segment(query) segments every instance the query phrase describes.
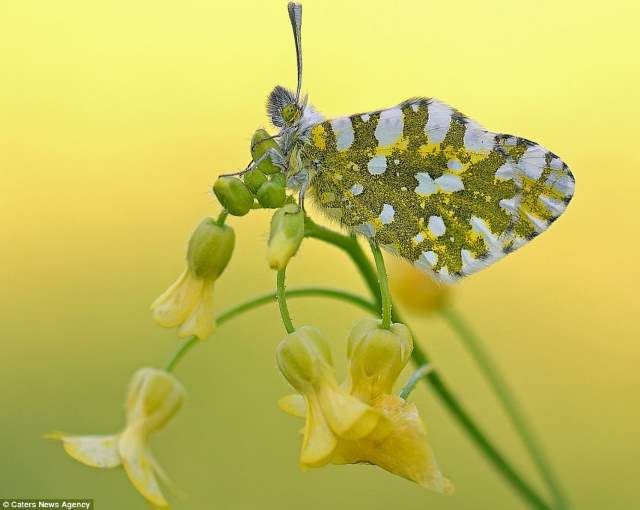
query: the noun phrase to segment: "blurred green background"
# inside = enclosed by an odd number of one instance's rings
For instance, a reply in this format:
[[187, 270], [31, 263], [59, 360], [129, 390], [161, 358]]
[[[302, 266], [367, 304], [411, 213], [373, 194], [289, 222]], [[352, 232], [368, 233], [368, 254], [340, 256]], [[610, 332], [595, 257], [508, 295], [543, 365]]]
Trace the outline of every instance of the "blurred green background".
[[[69, 459], [58, 444], [41, 439], [44, 432], [109, 433], [121, 428], [124, 393], [130, 375], [141, 365], [162, 365], [177, 345], [174, 332], [159, 329], [151, 320], [148, 305], [181, 272], [187, 235], [203, 216], [218, 213], [209, 190], [217, 175], [246, 165], [251, 133], [265, 124], [264, 99], [275, 84], [295, 85], [294, 53], [284, 2], [22, 0], [0, 5], [0, 44], [3, 70], [0, 85], [0, 259], [2, 350], [0, 357], [0, 497], [91, 497], [99, 509], [147, 507], [120, 470], [94, 471]], [[455, 288], [455, 304], [487, 343], [521, 400], [578, 509], [638, 509], [640, 349], [638, 283], [640, 164], [638, 134], [640, 72], [637, 64], [639, 7], [634, 1], [448, 2], [398, 1], [345, 2], [313, 0], [304, 3], [305, 86], [314, 104], [328, 116], [387, 107], [416, 94], [439, 97], [492, 129], [533, 138], [562, 156], [577, 177], [576, 197], [564, 216], [539, 240]], [[495, 473], [428, 390], [422, 386], [412, 396], [422, 411], [441, 465], [458, 489], [452, 497], [438, 496], [371, 466], [348, 466], [301, 472], [297, 466], [299, 422], [279, 412], [275, 401], [289, 389], [275, 367], [273, 350], [283, 333], [274, 307], [263, 308], [227, 325], [183, 360], [176, 373], [190, 392], [187, 404], [167, 430], [153, 439], [158, 458], [186, 496], [174, 501], [177, 509], [229, 508], [384, 509], [517, 509], [525, 506]], [[413, 318], [422, 345], [477, 419], [529, 475], [535, 476], [507, 421], [468, 356], [441, 319]], [[236, 255], [216, 288], [220, 310], [275, 284], [263, 256], [270, 213], [258, 212], [230, 222], [238, 230]], [[359, 279], [340, 252], [309, 240], [289, 269], [291, 284], [328, 284], [363, 292]], [[297, 301], [291, 304], [296, 323], [314, 323], [332, 337], [339, 368], [343, 365], [345, 335], [361, 311], [324, 300]]]

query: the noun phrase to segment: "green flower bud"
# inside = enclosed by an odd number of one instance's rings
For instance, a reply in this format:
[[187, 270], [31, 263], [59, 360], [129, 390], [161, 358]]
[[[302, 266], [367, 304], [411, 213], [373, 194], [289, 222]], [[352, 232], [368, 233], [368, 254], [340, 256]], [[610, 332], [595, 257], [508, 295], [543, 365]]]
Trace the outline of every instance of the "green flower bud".
[[373, 318], [365, 318], [355, 324], [349, 336], [348, 347], [349, 371], [346, 385], [349, 389], [351, 394], [366, 402], [373, 402], [379, 395], [392, 393], [392, 388], [400, 373], [409, 361], [413, 346], [411, 334], [406, 326], [400, 323], [394, 323], [389, 330], [381, 329], [381, 321]]
[[284, 188], [286, 188], [286, 177], [283, 172], [279, 172], [270, 176], [271, 183], [272, 182], [282, 186]]
[[[270, 149], [280, 150], [274, 139], [270, 139], [270, 136], [265, 129], [258, 129], [254, 134], [251, 141], [251, 152], [253, 160], [257, 161]], [[268, 175], [277, 173], [282, 171], [281, 168], [274, 164], [268, 156], [256, 167], [262, 172]]]
[[230, 260], [235, 245], [235, 235], [233, 229], [227, 225], [220, 226], [211, 218], [205, 218], [194, 231], [189, 241], [187, 255], [188, 267], [196, 277], [209, 280], [215, 280], [221, 275]]
[[256, 195], [259, 203], [266, 208], [277, 208], [284, 205], [286, 197], [285, 188], [278, 183], [269, 181], [264, 183], [258, 190]]
[[283, 269], [298, 250], [304, 236], [304, 212], [295, 204], [287, 204], [275, 212], [272, 218], [270, 235], [267, 253], [267, 259], [271, 268], [279, 270]]
[[264, 173], [257, 169], [254, 169], [244, 174], [243, 178], [244, 182], [251, 192], [255, 194], [262, 185], [267, 182], [267, 178]]
[[235, 177], [220, 177], [213, 186], [213, 190], [221, 205], [231, 214], [237, 216], [242, 216], [248, 213], [254, 202], [253, 196], [245, 184], [239, 179]]
[[276, 357], [279, 368], [290, 384], [303, 394], [332, 372], [333, 368], [330, 350], [328, 343], [319, 330], [310, 326], [302, 326], [292, 333], [286, 336], [276, 349]]

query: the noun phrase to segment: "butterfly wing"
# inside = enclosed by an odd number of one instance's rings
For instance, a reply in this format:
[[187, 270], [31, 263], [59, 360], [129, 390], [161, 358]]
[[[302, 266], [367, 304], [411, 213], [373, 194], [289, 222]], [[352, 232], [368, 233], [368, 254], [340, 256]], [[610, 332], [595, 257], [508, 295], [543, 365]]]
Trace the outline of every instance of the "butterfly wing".
[[322, 209], [352, 231], [377, 240], [384, 248], [405, 258], [444, 281], [452, 281], [483, 268], [523, 245], [543, 231], [564, 211], [574, 192], [574, 179], [566, 164], [544, 147], [523, 138], [491, 132], [447, 105], [435, 99], [415, 98], [389, 109], [325, 121], [311, 127], [302, 151], [304, 160], [315, 169], [311, 184], [311, 194]]

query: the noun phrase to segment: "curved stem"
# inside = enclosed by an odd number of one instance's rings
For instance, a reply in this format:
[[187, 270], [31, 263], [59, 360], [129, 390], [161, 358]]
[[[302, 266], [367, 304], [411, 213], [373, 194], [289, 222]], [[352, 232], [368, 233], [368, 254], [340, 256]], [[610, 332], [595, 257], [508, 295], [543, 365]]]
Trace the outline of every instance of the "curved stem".
[[[302, 288], [287, 290], [286, 295], [287, 299], [302, 297], [324, 297], [339, 300], [350, 303], [374, 314], [377, 312], [377, 305], [358, 295], [338, 289], [325, 288], [319, 287], [304, 287]], [[277, 293], [273, 292], [269, 292], [255, 297], [232, 307], [220, 313], [215, 320], [216, 325], [219, 326], [240, 315], [252, 309], [263, 305], [272, 303], [278, 299]], [[191, 336], [186, 341], [181, 344], [171, 357], [164, 369], [168, 372], [173, 371], [178, 363], [187, 352], [197, 343], [198, 339], [196, 336]]]
[[223, 226], [229, 213], [228, 212], [226, 209], [222, 209], [216, 221], [216, 222], [219, 226]]
[[570, 507], [568, 500], [554, 474], [553, 470], [542, 449], [533, 431], [527, 421], [522, 410], [492, 358], [479, 339], [471, 330], [462, 318], [452, 307], [447, 306], [440, 309], [440, 313], [460, 339], [474, 360], [489, 383], [512, 423], [540, 474], [552, 494], [558, 509], [566, 509]]
[[406, 400], [415, 387], [419, 381], [425, 377], [433, 368], [429, 363], [424, 365], [420, 366], [414, 371], [405, 385], [402, 389], [399, 395], [401, 398]]
[[[422, 378], [430, 384], [445, 406], [471, 438], [486, 457], [527, 503], [533, 508], [544, 510], [552, 509], [519, 474], [507, 459], [493, 444], [468, 414], [437, 372], [433, 369]], [[354, 237], [346, 236], [317, 225], [310, 219], [306, 217], [305, 230], [305, 236], [318, 239], [338, 247], [347, 253], [358, 269], [369, 289], [378, 306], [382, 305], [382, 297], [378, 286], [375, 271]], [[412, 355], [413, 363], [418, 367], [429, 363], [429, 358], [415, 340]], [[404, 322], [396, 311], [392, 310], [392, 318], [393, 322]]]
[[[377, 305], [355, 294], [337, 289], [324, 288], [318, 287], [307, 287], [302, 288], [286, 290], [286, 295], [287, 299], [302, 297], [324, 297], [331, 298], [348, 302], [373, 313], [377, 313]], [[231, 319], [253, 308], [266, 304], [272, 303], [278, 298], [275, 292], [269, 292], [239, 304], [219, 314], [216, 320], [216, 325], [221, 325]]]
[[391, 323], [392, 304], [387, 275], [383, 256], [379, 246], [375, 241], [371, 240], [369, 241], [374, 258], [377, 270], [379, 286], [382, 303], [382, 328], [386, 329], [390, 329]]
[[178, 348], [171, 357], [165, 366], [165, 372], [172, 372], [180, 360], [198, 341], [198, 336], [192, 335], [185, 340]]
[[277, 272], [277, 298], [282, 321], [287, 333], [293, 333], [295, 329], [290, 316], [287, 304], [285, 286], [286, 270], [286, 266]]

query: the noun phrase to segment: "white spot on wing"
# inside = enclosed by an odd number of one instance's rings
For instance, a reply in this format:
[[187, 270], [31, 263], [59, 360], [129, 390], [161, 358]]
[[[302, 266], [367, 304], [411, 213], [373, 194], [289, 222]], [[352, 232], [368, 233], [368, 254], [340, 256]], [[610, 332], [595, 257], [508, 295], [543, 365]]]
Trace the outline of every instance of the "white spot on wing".
[[516, 199], [514, 196], [513, 198], [507, 199], [503, 199], [499, 201], [499, 205], [509, 213], [513, 213], [517, 212], [517, 204]]
[[438, 260], [438, 256], [435, 252], [431, 251], [424, 251], [426, 252], [422, 252], [421, 257], [422, 258], [432, 267], [436, 265]]
[[421, 243], [424, 239], [424, 237], [422, 233], [418, 233], [413, 239], [416, 243]]
[[526, 215], [537, 231], [540, 232], [544, 231], [547, 228], [548, 224], [546, 221], [533, 215], [529, 213], [526, 213]]
[[513, 164], [509, 162], [506, 162], [498, 168], [495, 174], [495, 177], [501, 179], [512, 179], [514, 175], [514, 168]]
[[425, 172], [419, 172], [414, 175], [418, 182], [418, 186], [415, 188], [415, 192], [420, 195], [429, 195], [435, 193], [437, 190], [436, 184], [429, 174]]
[[397, 107], [380, 111], [380, 117], [374, 133], [375, 137], [381, 146], [386, 146], [394, 143], [402, 136], [404, 121], [404, 115], [401, 109]]
[[367, 237], [371, 238], [375, 237], [376, 233], [376, 229], [375, 228], [370, 222], [366, 222], [366, 223], [361, 224], [354, 227], [354, 230], [366, 236]]
[[425, 128], [425, 132], [427, 135], [430, 143], [437, 144], [443, 141], [449, 129], [452, 111], [449, 106], [437, 100], [431, 100], [428, 106], [428, 119]]
[[341, 117], [329, 121], [336, 137], [336, 145], [338, 150], [344, 150], [349, 148], [353, 142], [354, 138], [354, 132], [350, 117]]
[[383, 206], [382, 211], [379, 216], [380, 219], [383, 224], [389, 224], [393, 222], [395, 211], [392, 205], [385, 203]]
[[431, 232], [437, 237], [443, 235], [446, 231], [446, 227], [442, 218], [442, 217], [433, 215], [429, 217], [428, 223], [428, 227]]
[[450, 170], [454, 171], [458, 171], [462, 169], [462, 164], [459, 159], [455, 158], [447, 161], [447, 168]]
[[386, 157], [383, 155], [375, 155], [368, 163], [368, 170], [370, 174], [374, 175], [378, 175], [382, 174], [386, 171], [387, 165]]
[[496, 258], [502, 256], [501, 244], [498, 238], [490, 229], [484, 220], [475, 216], [472, 216], [469, 222], [473, 230], [481, 235], [485, 241], [491, 254], [495, 256]]
[[467, 150], [475, 152], [486, 152], [491, 151], [494, 147], [494, 141], [495, 135], [485, 130], [479, 125], [472, 121], [468, 121], [463, 139], [464, 146]]
[[454, 192], [459, 191], [464, 189], [464, 185], [460, 177], [456, 175], [450, 174], [444, 174], [436, 179], [434, 181], [437, 186], [444, 191], [449, 192]]
[[368, 122], [370, 119], [370, 115], [368, 114], [363, 114], [362, 113], [361, 118], [363, 122]]
[[536, 144], [535, 146], [529, 147], [518, 161], [518, 165], [522, 170], [526, 176], [534, 180], [538, 180], [543, 171], [545, 164], [545, 158], [546, 150]]
[[539, 198], [540, 202], [555, 216], [559, 215], [564, 211], [566, 207], [564, 203], [554, 199], [545, 195], [540, 195]]
[[359, 183], [355, 183], [351, 188], [351, 193], [355, 196], [361, 195], [364, 190], [364, 189], [363, 185]]

